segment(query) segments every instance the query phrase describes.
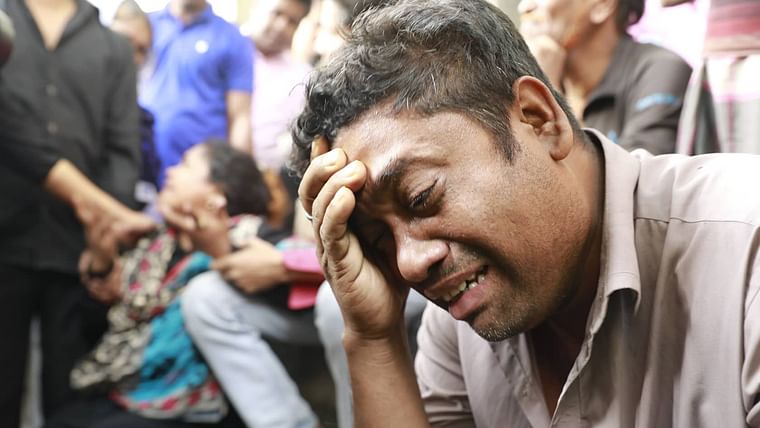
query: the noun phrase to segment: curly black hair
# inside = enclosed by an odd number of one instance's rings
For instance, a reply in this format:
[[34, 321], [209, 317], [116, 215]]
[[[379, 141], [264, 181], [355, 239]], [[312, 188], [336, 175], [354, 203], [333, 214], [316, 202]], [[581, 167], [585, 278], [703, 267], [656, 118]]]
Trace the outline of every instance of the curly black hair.
[[512, 84], [522, 76], [534, 76], [551, 88], [554, 96], [568, 117], [577, 135], [581, 135], [580, 127], [562, 96], [552, 87], [514, 25], [504, 13], [484, 0], [388, 0], [375, 3], [357, 17], [345, 44], [326, 65], [312, 73], [306, 88], [306, 104], [293, 129], [294, 148], [290, 166], [301, 175], [309, 164], [310, 144], [316, 136], [323, 135], [333, 142], [340, 128], [352, 122], [361, 114], [382, 102], [390, 101], [396, 112], [407, 110], [423, 116], [445, 111], [459, 112], [474, 119], [493, 135], [507, 159], [511, 161], [518, 148], [512, 142], [507, 111], [514, 99]]

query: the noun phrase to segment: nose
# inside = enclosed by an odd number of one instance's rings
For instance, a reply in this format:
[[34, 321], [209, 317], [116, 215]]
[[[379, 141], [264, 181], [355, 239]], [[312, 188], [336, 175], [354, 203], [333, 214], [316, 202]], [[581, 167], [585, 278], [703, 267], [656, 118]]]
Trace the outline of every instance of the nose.
[[448, 253], [448, 246], [444, 241], [438, 240], [424, 240], [418, 239], [407, 233], [400, 236], [396, 236], [396, 261], [399, 272], [404, 280], [414, 283], [420, 283], [427, 279], [431, 271], [431, 268], [445, 259]]
[[279, 33], [285, 31], [289, 25], [289, 20], [287, 16], [280, 14], [273, 19], [271, 26], [270, 31], [275, 31]]
[[536, 1], [534, 0], [520, 0], [517, 9], [519, 14], [522, 15], [526, 14], [532, 11], [536, 8]]

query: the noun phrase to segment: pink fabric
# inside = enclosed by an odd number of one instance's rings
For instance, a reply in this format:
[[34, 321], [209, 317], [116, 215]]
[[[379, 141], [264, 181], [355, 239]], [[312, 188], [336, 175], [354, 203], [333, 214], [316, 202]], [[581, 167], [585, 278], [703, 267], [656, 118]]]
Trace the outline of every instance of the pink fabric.
[[289, 128], [302, 108], [304, 99], [304, 84], [311, 67], [293, 59], [289, 51], [270, 58], [264, 57], [257, 49], [254, 54], [254, 84], [252, 118], [254, 153], [259, 165], [266, 168], [277, 170], [283, 165], [289, 155], [291, 144], [289, 136]]
[[660, 0], [647, 0], [643, 17], [639, 22], [629, 28], [629, 32], [638, 42], [650, 43], [664, 47], [678, 54], [693, 67], [697, 66], [702, 56], [704, 36], [705, 36], [709, 0], [699, 0], [667, 8], [662, 7]]
[[[321, 268], [313, 246], [306, 248], [297, 248], [287, 249], [282, 252], [284, 266], [292, 271], [321, 274]], [[314, 306], [316, 299], [316, 295], [321, 281], [314, 283], [295, 283], [291, 284], [288, 298], [288, 308], [292, 310], [303, 310]]]

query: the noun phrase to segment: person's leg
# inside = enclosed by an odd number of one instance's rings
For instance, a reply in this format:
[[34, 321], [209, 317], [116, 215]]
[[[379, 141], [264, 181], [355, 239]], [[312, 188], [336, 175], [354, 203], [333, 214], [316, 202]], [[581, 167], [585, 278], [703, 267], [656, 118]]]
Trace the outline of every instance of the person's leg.
[[180, 296], [181, 307], [187, 330], [206, 359], [225, 392], [245, 423], [251, 427], [313, 428], [317, 423], [316, 417], [277, 357], [261, 336], [265, 335], [281, 341], [295, 343], [317, 343], [312, 314], [306, 313], [297, 313], [275, 308], [263, 301], [243, 296], [230, 286], [215, 272], [208, 272], [193, 279]]
[[3, 279], [0, 289], [0, 335], [3, 339], [3, 350], [0, 354], [0, 415], [0, 427], [18, 427], [20, 423], [21, 402], [29, 344], [30, 325], [33, 314], [37, 308], [38, 290], [29, 271], [5, 265], [0, 265], [0, 275]]
[[[347, 359], [342, 340], [344, 328], [343, 320], [340, 309], [329, 284], [325, 281], [319, 289], [315, 306], [315, 323], [323, 346], [328, 367], [335, 383], [336, 395], [336, 410], [339, 428], [353, 428], [352, 394]], [[416, 352], [416, 334], [426, 302], [425, 298], [413, 290], [409, 294], [405, 309], [405, 319], [409, 336], [409, 344], [412, 357]]]
[[77, 393], [70, 388], [70, 373], [76, 362], [93, 348], [105, 324], [107, 308], [91, 299], [76, 275], [49, 272], [41, 274], [45, 281], [40, 312], [42, 355], [42, 395], [43, 413], [47, 418], [63, 406], [79, 398]]

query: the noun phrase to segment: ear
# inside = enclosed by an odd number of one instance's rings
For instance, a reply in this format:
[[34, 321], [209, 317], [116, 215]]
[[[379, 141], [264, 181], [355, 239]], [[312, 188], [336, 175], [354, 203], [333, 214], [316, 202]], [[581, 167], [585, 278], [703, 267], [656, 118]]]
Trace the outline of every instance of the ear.
[[592, 23], [598, 25], [603, 23], [611, 17], [614, 17], [618, 4], [618, 0], [594, 0], [589, 11], [589, 18]]
[[537, 139], [547, 150], [554, 160], [562, 160], [569, 154], [574, 142], [574, 136], [567, 116], [558, 103], [547, 86], [539, 80], [530, 76], [523, 76], [513, 83], [513, 91], [515, 98], [513, 105], [514, 115], [524, 126], [528, 127]]

